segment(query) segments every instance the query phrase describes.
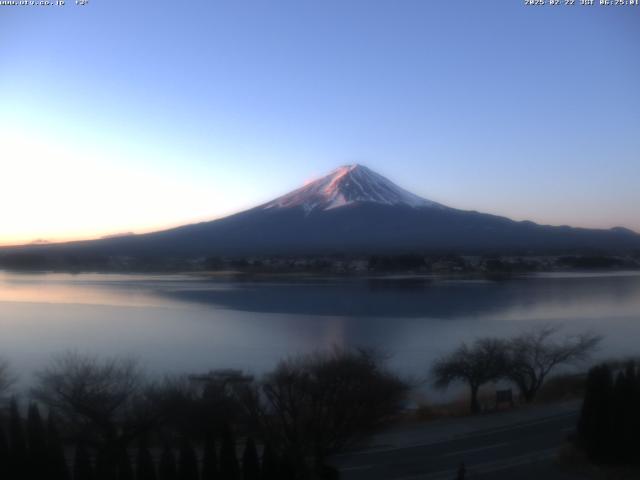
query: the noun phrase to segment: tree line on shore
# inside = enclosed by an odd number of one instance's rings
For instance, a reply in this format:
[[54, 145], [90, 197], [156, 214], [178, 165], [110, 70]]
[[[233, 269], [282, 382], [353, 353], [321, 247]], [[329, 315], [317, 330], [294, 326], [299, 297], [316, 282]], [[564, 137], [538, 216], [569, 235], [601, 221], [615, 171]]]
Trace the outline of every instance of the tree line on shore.
[[294, 473], [286, 458], [278, 458], [270, 446], [265, 445], [261, 459], [252, 436], [245, 440], [242, 454], [238, 456], [236, 442], [231, 429], [227, 426], [223, 428], [219, 442], [210, 434], [206, 437], [199, 452], [189, 438], [183, 437], [175, 444], [166, 441], [162, 444], [153, 448], [149, 445], [147, 435], [143, 433], [133, 446], [121, 445], [122, 449], [104, 446], [97, 447], [84, 438], [77, 438], [69, 446], [59, 434], [58, 422], [52, 413], [44, 423], [37, 403], [29, 404], [25, 421], [21, 415], [15, 398], [10, 404], [6, 429], [0, 429], [0, 478], [10, 480], [16, 479], [33, 480], [47, 479], [58, 480], [210, 480], [218, 479], [251, 480], [286, 480], [295, 478]]
[[467, 255], [451, 252], [420, 252], [391, 254], [355, 255], [340, 253], [316, 255], [230, 256], [191, 257], [177, 256], [173, 257], [148, 255], [124, 256], [90, 253], [19, 251], [0, 252], [0, 267], [18, 271], [48, 270], [61, 271], [179, 272], [192, 271], [232, 271], [262, 273], [308, 272], [313, 273], [364, 273], [369, 272], [377, 274], [394, 272], [474, 274], [485, 273], [498, 279], [521, 273], [546, 270], [587, 269], [640, 269], [640, 252], [631, 252], [623, 255], [587, 252], [576, 252], [572, 254], [550, 251], [545, 254], [533, 255], [523, 251], [485, 252], [471, 252]]
[[[11, 480], [43, 478], [74, 480], [177, 480], [330, 479], [337, 478], [337, 471], [326, 463], [330, 455], [354, 443], [403, 409], [409, 385], [384, 367], [383, 358], [370, 350], [336, 350], [291, 358], [282, 362], [272, 371], [258, 379], [230, 370], [217, 370], [204, 375], [178, 376], [156, 381], [146, 380], [136, 361], [123, 358], [102, 359], [73, 353], [58, 356], [38, 374], [30, 395], [32, 402], [23, 416], [15, 398], [0, 414], [0, 470], [0, 478]], [[40, 414], [41, 408], [49, 411], [48, 421], [44, 427]], [[5, 378], [5, 388], [9, 383], [4, 364], [0, 371], [0, 379]]]
[[[233, 370], [216, 370], [203, 375], [184, 375], [149, 381], [135, 360], [124, 358], [97, 358], [72, 352], [54, 357], [47, 367], [37, 373], [25, 416], [15, 398], [0, 410], [0, 477], [9, 480], [45, 478], [56, 480], [175, 480], [338, 479], [338, 472], [328, 464], [329, 457], [359, 442], [405, 409], [411, 384], [386, 368], [385, 357], [371, 350], [336, 349], [283, 360], [274, 370], [258, 378]], [[432, 370], [434, 384], [443, 387], [459, 379], [470, 385], [470, 412], [479, 412], [477, 390], [482, 384], [502, 378], [510, 379], [520, 390], [523, 401], [532, 401], [552, 370], [560, 365], [585, 359], [601, 339], [592, 333], [556, 340], [557, 328], [544, 327], [507, 339], [485, 338], [461, 346], [435, 363]], [[12, 383], [7, 364], [0, 362], [0, 395], [10, 389]], [[48, 411], [48, 420], [43, 422], [40, 411]]]
[[432, 367], [432, 377], [437, 388], [444, 389], [454, 382], [465, 382], [469, 388], [470, 412], [480, 413], [479, 391], [482, 386], [491, 382], [507, 381], [516, 386], [520, 399], [526, 403], [532, 403], [552, 371], [563, 365], [572, 364], [586, 360], [601, 342], [601, 336], [589, 332], [557, 339], [558, 327], [546, 325], [522, 333], [511, 338], [486, 337], [477, 339], [471, 344], [464, 343], [454, 351], [438, 359]]

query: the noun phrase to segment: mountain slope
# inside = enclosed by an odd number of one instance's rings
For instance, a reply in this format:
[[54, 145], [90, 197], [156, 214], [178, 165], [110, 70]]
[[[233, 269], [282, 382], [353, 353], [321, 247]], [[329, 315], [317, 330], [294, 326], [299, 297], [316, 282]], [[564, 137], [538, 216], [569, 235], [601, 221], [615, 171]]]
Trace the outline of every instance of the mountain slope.
[[352, 165], [339, 168], [331, 173], [288, 194], [249, 210], [217, 220], [185, 226], [155, 233], [64, 244], [29, 246], [0, 250], [0, 255], [19, 252], [37, 253], [45, 255], [161, 257], [199, 257], [212, 255], [252, 255], [353, 253], [444, 252], [523, 251], [552, 253], [583, 250], [593, 250], [613, 252], [640, 249], [640, 236], [629, 230], [621, 228], [602, 230], [537, 225], [531, 222], [517, 222], [503, 217], [455, 209], [419, 197], [399, 187], [380, 175], [363, 166]]

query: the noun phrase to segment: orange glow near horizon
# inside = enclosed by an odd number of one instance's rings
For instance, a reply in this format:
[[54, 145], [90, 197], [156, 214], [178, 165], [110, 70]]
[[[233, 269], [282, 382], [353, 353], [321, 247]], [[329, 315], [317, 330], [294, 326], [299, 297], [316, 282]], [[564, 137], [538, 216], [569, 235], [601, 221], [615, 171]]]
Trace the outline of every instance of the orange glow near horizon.
[[143, 233], [214, 218], [229, 212], [233, 207], [224, 203], [225, 192], [219, 188], [212, 188], [205, 184], [200, 185], [178, 178], [134, 166], [132, 162], [110, 160], [112, 152], [104, 153], [75, 142], [73, 149], [51, 139], [28, 136], [16, 130], [2, 130], [0, 137], [4, 159], [1, 164], [2, 186], [0, 190], [1, 219], [0, 232], [0, 246], [91, 239], [124, 233]]

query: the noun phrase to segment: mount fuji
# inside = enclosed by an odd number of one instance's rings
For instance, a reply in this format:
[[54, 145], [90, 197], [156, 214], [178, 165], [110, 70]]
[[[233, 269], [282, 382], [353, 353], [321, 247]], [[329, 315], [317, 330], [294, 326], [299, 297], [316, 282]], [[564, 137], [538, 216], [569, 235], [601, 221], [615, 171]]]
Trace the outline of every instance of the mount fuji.
[[294, 191], [262, 206], [265, 209], [290, 208], [300, 207], [306, 212], [328, 210], [358, 203], [372, 203], [393, 206], [428, 207], [444, 207], [444, 206], [417, 196], [401, 188], [382, 176], [363, 166], [355, 164], [340, 167], [329, 174]]
[[337, 169], [327, 175], [285, 195], [251, 209], [220, 219], [147, 234], [116, 237], [90, 241], [16, 247], [0, 249], [0, 256], [17, 252], [38, 253], [44, 255], [70, 255], [76, 258], [93, 256], [172, 257], [190, 258], [221, 255], [308, 255], [334, 253], [367, 254], [371, 253], [434, 252], [476, 253], [485, 252], [557, 253], [583, 251], [621, 252], [640, 249], [640, 235], [623, 228], [604, 230], [541, 225], [528, 221], [514, 221], [504, 217], [452, 208], [420, 197], [403, 189], [384, 177], [362, 165], [348, 165]]

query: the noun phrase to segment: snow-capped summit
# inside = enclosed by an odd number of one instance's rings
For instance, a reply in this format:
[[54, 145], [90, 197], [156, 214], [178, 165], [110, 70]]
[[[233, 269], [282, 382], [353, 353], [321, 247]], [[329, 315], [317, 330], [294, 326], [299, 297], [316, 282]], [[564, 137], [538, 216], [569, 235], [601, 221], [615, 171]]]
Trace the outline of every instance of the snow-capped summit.
[[307, 212], [329, 210], [356, 203], [372, 203], [395, 206], [400, 205], [415, 207], [430, 207], [445, 208], [444, 206], [417, 196], [403, 189], [384, 177], [364, 166], [357, 164], [341, 166], [329, 174], [262, 206], [263, 209], [301, 207]]

